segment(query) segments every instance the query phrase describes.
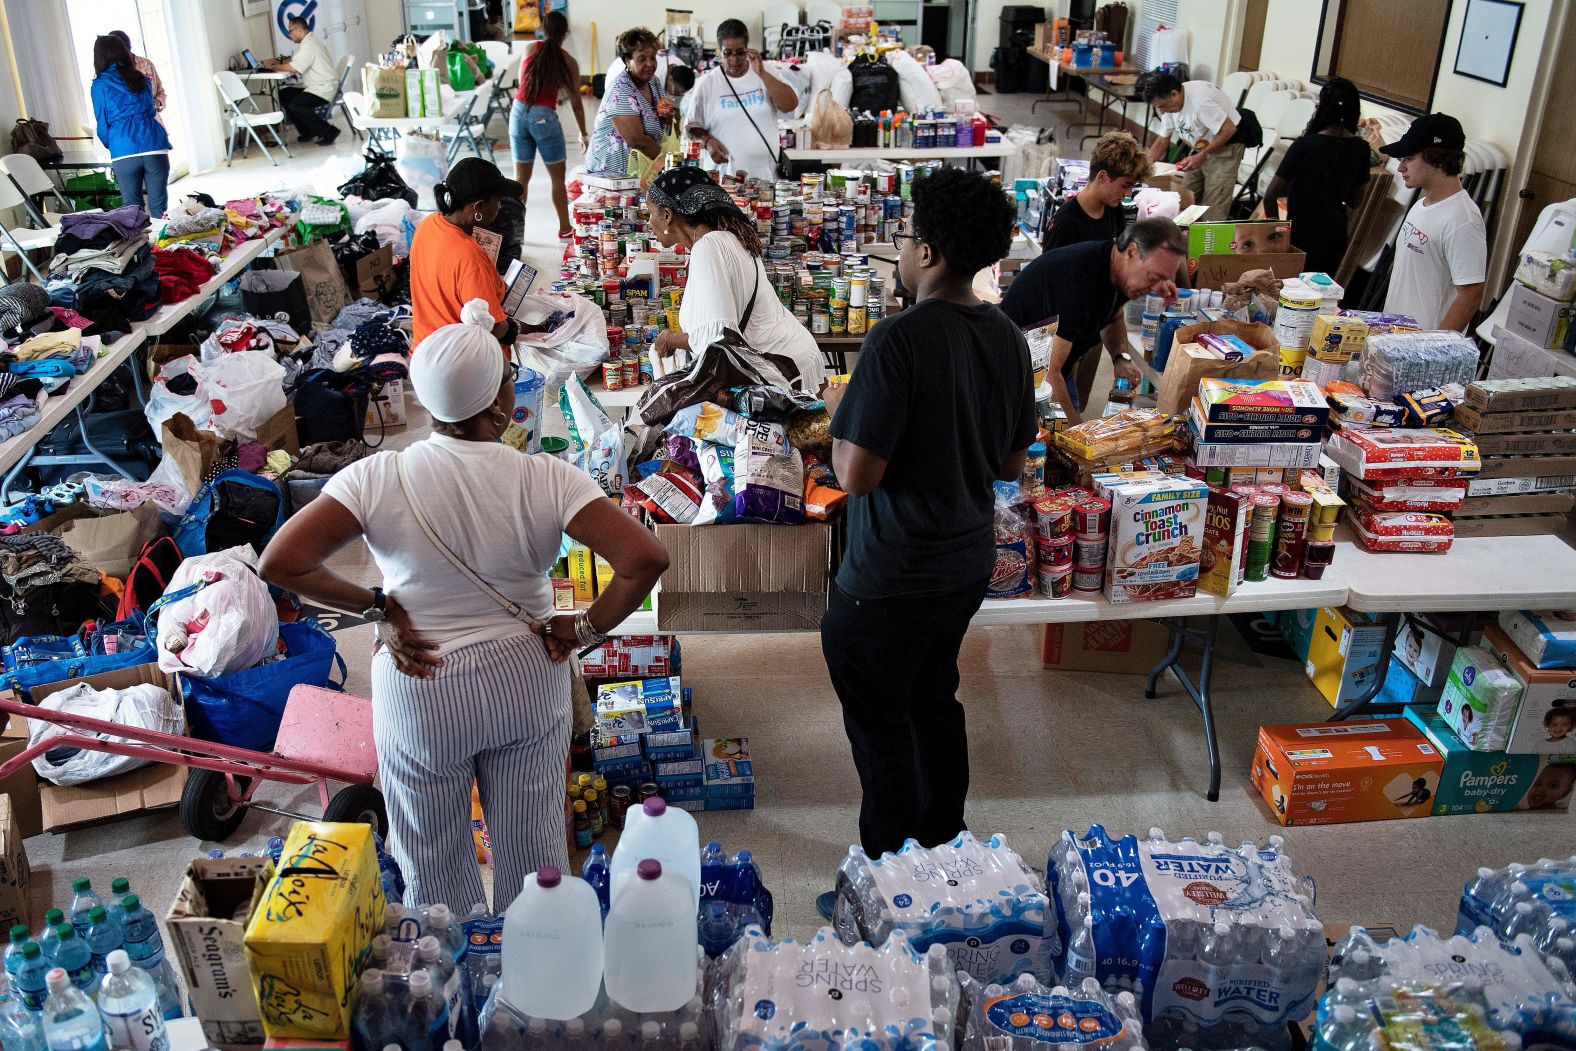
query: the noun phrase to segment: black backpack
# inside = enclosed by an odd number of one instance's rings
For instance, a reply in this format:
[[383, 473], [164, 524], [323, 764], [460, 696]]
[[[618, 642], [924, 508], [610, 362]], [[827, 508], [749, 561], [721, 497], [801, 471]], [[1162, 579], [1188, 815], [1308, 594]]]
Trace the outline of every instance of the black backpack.
[[886, 110], [895, 110], [900, 102], [899, 79], [896, 71], [884, 62], [861, 55], [848, 66], [852, 81], [852, 91], [848, 108], [851, 114], [866, 112], [877, 115]]
[[298, 438], [302, 447], [322, 443], [363, 439], [368, 398], [367, 389], [346, 382], [343, 375], [331, 369], [313, 369], [302, 374], [298, 380], [292, 401], [297, 418]]
[[486, 224], [486, 228], [502, 238], [496, 262], [497, 271], [501, 274], [506, 273], [511, 262], [520, 259], [523, 247], [526, 207], [519, 198], [506, 196], [499, 199], [499, 209], [493, 222]]
[[162, 536], [149, 541], [144, 545], [138, 559], [131, 568], [125, 580], [125, 589], [116, 612], [116, 620], [130, 620], [137, 611], [146, 611], [164, 593], [170, 579], [184, 559], [178, 546], [170, 536]]

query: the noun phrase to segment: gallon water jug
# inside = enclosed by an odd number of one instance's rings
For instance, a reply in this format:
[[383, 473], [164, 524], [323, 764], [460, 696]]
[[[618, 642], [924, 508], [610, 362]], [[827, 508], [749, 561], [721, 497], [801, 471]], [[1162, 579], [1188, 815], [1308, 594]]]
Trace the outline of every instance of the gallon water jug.
[[[513, 1008], [529, 1016], [559, 1020], [573, 1019], [591, 1010], [597, 999], [603, 975], [603, 951], [600, 904], [596, 892], [583, 879], [564, 879], [559, 869], [548, 867], [526, 878], [524, 887], [505, 913], [502, 958], [502, 996]], [[693, 913], [689, 922], [692, 943], [694, 939]]]
[[[648, 857], [638, 863], [635, 875], [616, 893], [605, 925], [604, 942], [605, 967], [604, 980], [608, 996], [615, 1003], [635, 1013], [677, 1011], [696, 995], [698, 967], [695, 906], [685, 879], [664, 871], [662, 863]], [[510, 943], [506, 932], [505, 949]]]
[[667, 807], [661, 797], [651, 797], [638, 807], [633, 807], [626, 813], [624, 830], [615, 849], [611, 864], [611, 901], [615, 904], [623, 887], [631, 881], [640, 862], [648, 858], [657, 860], [670, 876], [680, 876], [688, 881], [692, 897], [691, 924], [698, 913], [700, 896], [700, 842], [696, 822], [690, 814], [680, 809]]

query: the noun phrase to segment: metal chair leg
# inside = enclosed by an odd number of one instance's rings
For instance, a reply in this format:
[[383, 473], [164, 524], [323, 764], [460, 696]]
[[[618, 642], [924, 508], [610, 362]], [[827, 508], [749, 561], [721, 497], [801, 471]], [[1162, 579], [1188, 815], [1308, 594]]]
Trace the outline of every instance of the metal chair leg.
[[258, 144], [260, 149], [269, 160], [272, 165], [277, 165], [277, 161], [275, 161], [265, 144], [254, 128], [248, 125], [247, 130], [250, 141], [254, 141]]
[[277, 126], [269, 124], [268, 129], [278, 145], [284, 152], [287, 157], [293, 156], [289, 151], [287, 142], [282, 136]]
[[4, 232], [6, 239], [11, 242], [25, 267], [38, 281], [40, 285], [44, 285], [46, 281], [43, 275], [29, 257], [27, 251], [15, 237], [8, 228], [0, 225], [0, 231]]

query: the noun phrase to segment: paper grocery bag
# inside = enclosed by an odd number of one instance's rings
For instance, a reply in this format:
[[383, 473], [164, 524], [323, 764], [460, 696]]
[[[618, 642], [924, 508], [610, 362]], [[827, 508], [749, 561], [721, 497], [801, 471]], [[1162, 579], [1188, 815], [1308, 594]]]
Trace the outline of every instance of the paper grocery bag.
[[131, 511], [99, 517], [89, 517], [71, 520], [61, 529], [60, 536], [83, 560], [109, 576], [123, 580], [140, 555], [144, 544], [157, 535], [162, 525], [158, 505], [148, 500]]
[[163, 423], [161, 437], [164, 454], [180, 471], [190, 494], [195, 494], [226, 445], [225, 440], [215, 433], [198, 429], [190, 418], [183, 413], [176, 413]]
[[363, 68], [362, 77], [363, 93], [367, 101], [369, 118], [402, 118], [407, 115], [405, 73], [403, 69], [387, 68], [368, 64]]
[[[1230, 321], [1216, 321], [1184, 326], [1176, 331], [1158, 391], [1157, 410], [1168, 415], [1184, 415], [1198, 390], [1200, 380], [1205, 378], [1270, 379], [1279, 377], [1279, 358], [1272, 330], [1267, 325]], [[1224, 361], [1194, 346], [1198, 337], [1206, 334], [1235, 335], [1254, 348], [1254, 353], [1238, 361]]]
[[379, 249], [356, 260], [354, 264], [355, 286], [353, 292], [359, 296], [381, 300], [392, 291], [396, 283], [392, 245], [383, 245]]
[[326, 326], [332, 323], [342, 309], [351, 302], [351, 297], [331, 248], [325, 240], [314, 240], [304, 246], [276, 254], [276, 264], [282, 271], [295, 271], [301, 275], [312, 320], [319, 325]]

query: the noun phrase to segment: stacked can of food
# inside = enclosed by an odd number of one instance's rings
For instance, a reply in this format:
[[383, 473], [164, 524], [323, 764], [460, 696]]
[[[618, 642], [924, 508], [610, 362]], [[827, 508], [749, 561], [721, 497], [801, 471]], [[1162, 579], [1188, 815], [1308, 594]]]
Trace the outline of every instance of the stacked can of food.
[[1274, 550], [1277, 517], [1281, 501], [1281, 494], [1265, 491], [1273, 487], [1265, 484], [1252, 498], [1252, 517], [1248, 525], [1248, 538], [1245, 571], [1245, 579], [1249, 581], [1263, 581], [1267, 579]]
[[1043, 596], [1053, 598], [1063, 598], [1070, 592], [1072, 584], [1074, 539], [1072, 531], [1073, 506], [1077, 501], [1066, 494], [1051, 493], [1042, 496], [1034, 501], [1039, 590]]
[[1292, 490], [1282, 495], [1277, 515], [1275, 544], [1270, 569], [1272, 575], [1282, 578], [1297, 578], [1301, 571], [1313, 497], [1302, 490]]
[[1074, 556], [1073, 590], [1097, 593], [1103, 589], [1108, 542], [1111, 503], [1102, 497], [1089, 497], [1073, 507]]

